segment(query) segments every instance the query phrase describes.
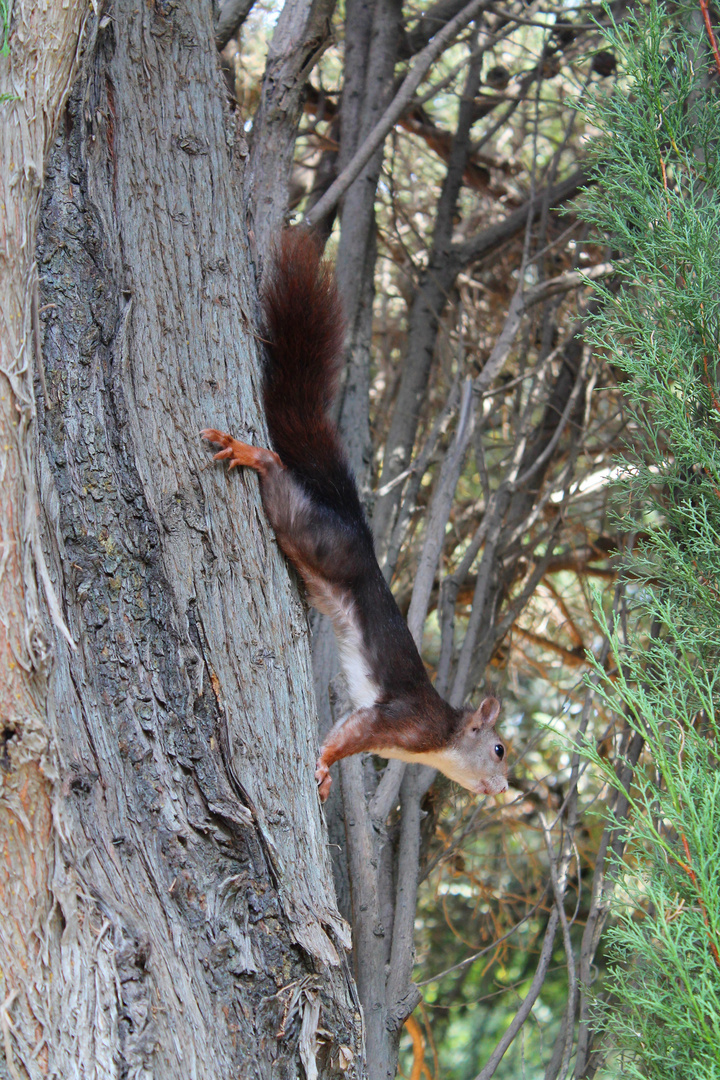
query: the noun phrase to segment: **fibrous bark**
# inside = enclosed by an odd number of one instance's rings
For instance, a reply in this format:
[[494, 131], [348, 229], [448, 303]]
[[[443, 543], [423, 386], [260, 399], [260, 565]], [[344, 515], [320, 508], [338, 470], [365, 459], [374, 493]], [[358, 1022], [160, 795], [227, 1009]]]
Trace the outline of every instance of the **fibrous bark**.
[[57, 1024], [57, 996], [50, 981], [52, 962], [51, 944], [59, 932], [52, 891], [56, 835], [52, 819], [57, 768], [47, 707], [50, 647], [43, 617], [43, 589], [59, 625], [61, 620], [39, 542], [32, 442], [35, 405], [32, 379], [39, 339], [35, 247], [40, 190], [46, 158], [76, 65], [77, 53], [89, 11], [82, 2], [38, 5], [22, 0], [4, 8], [0, 35], [7, 46], [0, 56], [0, 843], [0, 1022], [3, 1032], [3, 1075], [39, 1077], [47, 1073]]
[[[300, 1075], [364, 1075], [357, 1005], [345, 958], [348, 931], [336, 911], [313, 774], [317, 736], [305, 612], [261, 510], [255, 478], [225, 476], [196, 435], [209, 422], [261, 441], [267, 439], [259, 403], [256, 300], [243, 224], [242, 185], [206, 4], [140, 6], [122, 0], [106, 9], [95, 27], [47, 169], [38, 252], [46, 393], [41, 395], [35, 455], [44, 556], [63, 611], [39, 624], [53, 657], [46, 702], [36, 694], [33, 769], [44, 791], [22, 823], [8, 906], [27, 916], [27, 947], [40, 974], [33, 988], [13, 982], [13, 964], [2, 963], [11, 1053], [32, 1077], [288, 1077]], [[3, 775], [3, 811], [23, 777], [16, 715]], [[60, 615], [79, 647], [71, 651], [60, 628]], [[33, 903], [17, 889], [17, 879], [36, 890]]]

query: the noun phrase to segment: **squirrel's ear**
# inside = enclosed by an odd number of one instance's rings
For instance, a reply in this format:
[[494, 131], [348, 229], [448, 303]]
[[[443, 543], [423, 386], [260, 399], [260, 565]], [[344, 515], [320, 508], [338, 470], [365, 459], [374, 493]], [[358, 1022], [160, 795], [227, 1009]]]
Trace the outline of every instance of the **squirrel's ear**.
[[494, 697], [488, 697], [483, 700], [479, 707], [473, 715], [472, 719], [476, 722], [488, 727], [493, 727], [498, 719], [500, 712], [500, 702]]

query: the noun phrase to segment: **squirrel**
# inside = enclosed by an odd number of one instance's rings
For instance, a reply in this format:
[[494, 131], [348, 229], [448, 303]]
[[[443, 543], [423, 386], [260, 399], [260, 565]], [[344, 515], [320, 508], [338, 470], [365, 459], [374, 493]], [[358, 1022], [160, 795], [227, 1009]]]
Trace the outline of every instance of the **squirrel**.
[[299, 228], [284, 231], [267, 274], [262, 297], [266, 337], [266, 356], [263, 391], [267, 423], [274, 450], [247, 445], [214, 428], [200, 432], [205, 439], [223, 448], [213, 456], [233, 466], [246, 466], [258, 472], [262, 502], [281, 549], [303, 578], [309, 603], [331, 619], [353, 711], [330, 730], [320, 750], [315, 773], [321, 802], [326, 800], [331, 787], [330, 767], [339, 760], [362, 751], [432, 766], [474, 793], [497, 794], [507, 789], [507, 757], [505, 745], [493, 729], [501, 709], [497, 698], [487, 696], [477, 709], [452, 707], [434, 689], [411, 635], [378, 564], [372, 534], [336, 427], [327, 414], [334, 397], [342, 358], [345, 324], [335, 279], [310, 233]]

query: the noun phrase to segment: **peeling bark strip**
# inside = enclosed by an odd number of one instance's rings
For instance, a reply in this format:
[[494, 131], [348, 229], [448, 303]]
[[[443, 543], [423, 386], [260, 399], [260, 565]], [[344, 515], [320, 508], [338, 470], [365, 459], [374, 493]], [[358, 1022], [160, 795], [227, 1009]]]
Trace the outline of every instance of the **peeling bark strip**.
[[35, 411], [32, 377], [34, 363], [33, 312], [36, 308], [35, 239], [41, 182], [48, 148], [67, 94], [88, 9], [86, 3], [37, 4], [32, 0], [17, 0], [8, 10], [7, 55], [0, 56], [0, 912], [0, 1020], [3, 1030], [2, 1073], [35, 1077], [46, 1073], [53, 1022], [50, 995], [47, 938], [53, 927], [50, 885], [53, 869], [52, 797], [55, 765], [46, 718], [48, 641], [41, 621], [37, 579], [44, 570], [37, 532], [37, 495], [34, 485], [30, 438]]
[[[3, 735], [0, 744], [0, 902], [5, 916], [0, 923], [0, 1018], [6, 1035], [0, 1075], [75, 1078], [284, 1078], [304, 1074], [363, 1076], [359, 1013], [344, 955], [348, 932], [336, 910], [313, 777], [316, 737], [305, 614], [260, 508], [254, 478], [226, 478], [210, 461], [196, 434], [207, 422], [262, 436], [254, 326], [256, 305], [243, 224], [242, 186], [214, 48], [210, 5], [119, 2], [93, 20], [81, 70], [47, 166], [44, 152], [69, 85], [84, 9], [65, 10], [58, 1], [30, 37], [23, 7], [14, 12], [10, 44], [20, 58], [63, 43], [48, 77], [58, 96], [10, 104], [19, 134], [3, 125], [0, 176], [8, 217], [0, 266], [1, 340], [0, 669]], [[34, 407], [30, 367], [35, 214], [46, 169], [38, 258], [47, 398], [38, 400], [37, 442], [28, 450]], [[37, 527], [63, 618], [79, 648], [72, 652], [58, 624], [39, 610], [30, 552]], [[13, 51], [10, 84], [18, 92], [20, 63]], [[32, 476], [37, 476], [39, 515], [34, 510]], [[38, 67], [32, 93], [46, 84]], [[75, 32], [58, 28], [73, 15]]]

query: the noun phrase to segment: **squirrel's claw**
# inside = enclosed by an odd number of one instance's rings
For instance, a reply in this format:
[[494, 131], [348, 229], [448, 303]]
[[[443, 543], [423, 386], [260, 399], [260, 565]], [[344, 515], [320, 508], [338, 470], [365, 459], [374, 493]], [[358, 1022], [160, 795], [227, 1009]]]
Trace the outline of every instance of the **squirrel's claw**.
[[253, 469], [263, 476], [267, 473], [268, 469], [279, 467], [284, 468], [279, 456], [274, 452], [264, 448], [251, 446], [239, 441], [229, 434], [210, 428], [201, 430], [200, 435], [209, 442], [219, 445], [223, 448], [214, 454], [214, 460], [222, 460], [227, 461], [230, 469], [239, 466], [246, 466]]
[[315, 774], [318, 785], [318, 791], [321, 802], [326, 802], [331, 788], [332, 782], [328, 766], [322, 763], [318, 762]]
[[201, 437], [211, 442], [227, 447], [232, 440], [231, 436], [216, 429], [207, 428], [200, 431]]

